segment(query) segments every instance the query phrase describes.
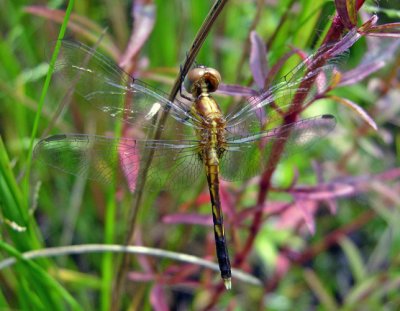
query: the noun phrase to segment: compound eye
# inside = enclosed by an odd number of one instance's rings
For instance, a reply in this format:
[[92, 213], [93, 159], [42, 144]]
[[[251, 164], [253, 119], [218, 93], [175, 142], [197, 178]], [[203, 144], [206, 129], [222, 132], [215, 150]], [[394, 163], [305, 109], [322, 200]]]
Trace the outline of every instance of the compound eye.
[[185, 89], [190, 93], [194, 94], [192, 93], [196, 90], [194, 88], [200, 87], [198, 85], [205, 73], [204, 67], [197, 67], [199, 68], [195, 68], [189, 71], [184, 82]]
[[205, 68], [206, 73], [205, 71], [204, 78], [209, 92], [215, 92], [218, 88], [219, 85], [221, 81], [221, 76], [219, 72], [216, 69], [212, 68]]

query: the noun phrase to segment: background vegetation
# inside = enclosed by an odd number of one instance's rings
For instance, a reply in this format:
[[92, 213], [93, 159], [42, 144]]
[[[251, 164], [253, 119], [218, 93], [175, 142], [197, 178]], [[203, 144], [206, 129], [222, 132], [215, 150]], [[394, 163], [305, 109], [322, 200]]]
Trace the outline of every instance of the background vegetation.
[[[373, 40], [364, 35], [347, 53], [337, 59], [343, 73], [356, 69], [346, 86], [336, 85], [332, 94], [337, 97], [316, 102], [303, 116], [330, 113], [339, 121], [335, 131], [313, 148], [282, 160], [275, 171], [266, 201], [256, 203], [260, 192], [260, 176], [244, 183], [222, 183], [222, 192], [229, 246], [233, 262], [241, 262], [239, 268], [261, 280], [258, 285], [234, 279], [232, 291], [223, 291], [217, 272], [188, 263], [148, 256], [136, 256], [128, 270], [123, 294], [115, 298], [123, 310], [184, 310], [188, 309], [271, 310], [394, 310], [400, 309], [399, 226], [400, 216], [399, 157], [399, 59], [397, 38], [399, 27], [394, 23]], [[50, 133], [92, 132], [97, 122], [104, 120], [97, 111], [82, 109], [76, 105], [62, 112], [61, 117], [54, 117], [63, 97], [60, 85], [52, 82], [46, 93], [42, 92], [52, 53], [52, 42], [57, 39], [62, 24], [67, 26], [67, 36], [94, 45], [101, 36], [102, 52], [119, 63], [129, 48], [140, 46], [140, 51], [131, 61], [136, 76], [165, 91], [169, 91], [197, 31], [212, 5], [212, 1], [134, 1], [76, 1], [67, 24], [63, 21], [67, 3], [63, 1], [46, 1], [0, 0], [0, 135], [0, 156], [1, 260], [14, 256], [21, 261], [7, 268], [0, 261], [0, 310], [108, 310], [112, 307], [113, 283], [117, 277], [120, 254], [77, 251], [72, 255], [23, 261], [21, 253], [55, 246], [88, 244], [123, 244], [131, 227], [127, 220], [135, 199], [127, 190], [122, 178], [116, 186], [106, 186], [52, 170], [31, 160], [32, 145], [55, 120]], [[256, 87], [252, 84], [264, 52], [254, 52], [256, 45], [250, 34], [254, 29], [266, 45], [268, 69], [280, 63], [277, 76], [283, 76], [301, 61], [298, 55], [309, 55], [320, 46], [335, 21], [336, 5], [341, 13], [350, 11], [345, 28], [335, 30], [339, 37], [355, 26], [359, 28], [376, 12], [379, 25], [397, 22], [400, 16], [400, 7], [394, 2], [366, 2], [358, 12], [354, 1], [246, 1], [228, 1], [197, 57], [197, 63], [219, 68], [225, 83]], [[214, 261], [215, 257], [207, 187], [192, 190], [190, 186], [176, 193], [144, 194], [135, 228], [135, 244], [194, 255]], [[36, 133], [35, 120], [42, 95], [45, 99]], [[283, 62], [285, 54], [297, 48], [297, 55]], [[234, 103], [225, 96], [220, 96], [224, 108]], [[258, 217], [259, 226], [255, 225], [254, 215]]]

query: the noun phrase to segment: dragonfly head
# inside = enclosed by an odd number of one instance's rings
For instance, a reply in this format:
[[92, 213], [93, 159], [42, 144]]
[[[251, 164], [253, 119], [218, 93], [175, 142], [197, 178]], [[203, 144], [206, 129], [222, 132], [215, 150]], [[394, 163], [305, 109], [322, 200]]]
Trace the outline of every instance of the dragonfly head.
[[221, 81], [221, 75], [216, 69], [208, 67], [203, 66], [199, 66], [189, 71], [185, 80], [185, 86], [186, 90], [196, 97], [202, 93], [206, 92], [209, 93], [216, 91]]

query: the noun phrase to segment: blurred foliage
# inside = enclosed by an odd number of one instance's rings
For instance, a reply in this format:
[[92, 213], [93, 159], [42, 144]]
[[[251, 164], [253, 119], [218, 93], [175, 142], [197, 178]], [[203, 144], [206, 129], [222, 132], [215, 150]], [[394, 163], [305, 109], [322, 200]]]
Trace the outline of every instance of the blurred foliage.
[[[186, 270], [188, 265], [161, 259], [138, 256], [130, 270], [122, 308], [132, 310], [161, 310], [163, 306], [173, 310], [200, 309], [263, 310], [399, 310], [400, 263], [399, 252], [400, 191], [398, 164], [400, 114], [397, 104], [400, 98], [398, 75], [399, 55], [394, 53], [384, 68], [361, 82], [335, 90], [335, 95], [350, 99], [362, 107], [377, 123], [379, 130], [374, 132], [353, 110], [327, 99], [313, 107], [317, 113], [331, 113], [339, 119], [336, 131], [314, 148], [299, 155], [283, 159], [275, 173], [269, 202], [291, 202], [296, 193], [284, 191], [293, 184], [319, 190], [320, 177], [330, 185], [339, 184], [354, 188], [348, 194], [338, 195], [321, 204], [312, 216], [315, 221], [315, 234], [309, 233], [298, 204], [265, 217], [251, 254], [242, 268], [260, 278], [264, 286], [249, 285], [233, 279], [233, 290], [221, 293], [217, 289], [218, 273], [204, 269], [197, 270], [184, 282], [174, 282], [174, 275]], [[57, 39], [62, 18], [56, 22], [57, 15], [43, 16], [26, 9], [33, 4], [46, 8], [65, 10], [68, 3], [59, 0], [47, 1], [0, 0], [0, 102], [0, 157], [1, 259], [17, 257], [25, 251], [72, 244], [109, 243], [123, 244], [129, 227], [127, 216], [134, 200], [123, 184], [116, 189], [57, 172], [35, 162], [28, 173], [30, 137], [50, 58], [52, 42]], [[249, 62], [249, 33], [257, 15], [256, 31], [267, 44], [268, 62], [270, 67], [294, 47], [311, 54], [321, 43], [331, 24], [336, 9], [332, 1], [314, 0], [257, 1], [231, 0], [219, 17], [197, 58], [197, 63], [218, 68], [225, 82], [250, 86], [253, 79]], [[0, 310], [109, 310], [113, 281], [117, 270], [118, 254], [76, 254], [71, 256], [20, 262], [0, 271]], [[135, 62], [138, 77], [165, 91], [169, 91], [197, 31], [211, 6], [211, 1], [169, 1], [155, 0], [155, 27]], [[137, 244], [215, 259], [211, 226], [166, 223], [163, 219], [170, 214], [188, 212], [209, 215], [206, 186], [199, 189], [183, 189], [177, 193], [148, 194], [144, 196], [137, 225]], [[103, 52], [116, 61], [114, 51], [124, 52], [132, 29], [132, 4], [128, 1], [76, 1], [72, 13], [82, 17], [76, 28], [70, 27], [67, 36], [92, 44], [101, 36], [113, 43], [103, 48]], [[107, 127], [107, 120], [96, 111], [81, 110], [76, 106], [63, 112], [51, 130], [52, 134], [81, 132], [90, 133], [97, 124]], [[238, 213], [254, 206], [257, 199], [258, 183], [251, 181], [224, 186]], [[46, 130], [63, 98], [59, 85], [53, 82], [47, 93], [40, 121], [37, 138]], [[397, 3], [371, 1], [366, 8], [368, 13], [377, 12], [380, 23], [397, 22], [400, 12]], [[233, 232], [234, 220], [228, 221], [227, 232], [231, 257], [242, 247], [251, 221], [251, 217]], [[367, 51], [368, 37], [356, 43], [340, 64], [344, 71], [356, 67]], [[300, 60], [294, 56], [282, 68], [278, 76], [286, 75]], [[233, 101], [221, 96], [222, 107], [226, 108]], [[361, 10], [360, 16], [366, 21], [366, 11]], [[77, 21], [72, 16], [69, 25]]]

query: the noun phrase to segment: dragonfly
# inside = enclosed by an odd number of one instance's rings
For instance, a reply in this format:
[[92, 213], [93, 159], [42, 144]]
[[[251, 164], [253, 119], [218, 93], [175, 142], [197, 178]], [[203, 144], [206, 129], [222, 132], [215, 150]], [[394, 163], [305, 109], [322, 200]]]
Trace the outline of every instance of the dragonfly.
[[[134, 193], [139, 187], [137, 182], [146, 177], [146, 184], [151, 190], [188, 188], [195, 184], [207, 183], [209, 189], [217, 258], [222, 279], [226, 288], [231, 289], [231, 266], [225, 233], [219, 188], [221, 178], [230, 181], [243, 180], [262, 173], [266, 168], [273, 143], [280, 140], [287, 146], [290, 153], [302, 151], [332, 131], [336, 123], [335, 117], [327, 114], [294, 121], [288, 124], [283, 122], [295, 93], [301, 93], [301, 82], [328, 71], [326, 67], [319, 71], [304, 74], [305, 65], [296, 69], [293, 76], [249, 98], [237, 109], [224, 114], [212, 93], [216, 92], [222, 79], [217, 70], [203, 66], [197, 66], [189, 71], [183, 84], [187, 94], [170, 102], [168, 95], [128, 74], [112, 61], [94, 49], [78, 42], [62, 40], [60, 54], [54, 70], [62, 75], [64, 85], [73, 85], [76, 94], [92, 109], [100, 110], [105, 116], [110, 117], [135, 130], [133, 135], [105, 136], [82, 134], [58, 134], [39, 140], [33, 153], [48, 165], [71, 174], [107, 183], [112, 180], [116, 169], [120, 169], [128, 182], [129, 189]], [[159, 130], [160, 135], [156, 139], [146, 138], [146, 133]], [[165, 124], [157, 123], [164, 113], [168, 113]], [[305, 102], [313, 99], [304, 97]]]

